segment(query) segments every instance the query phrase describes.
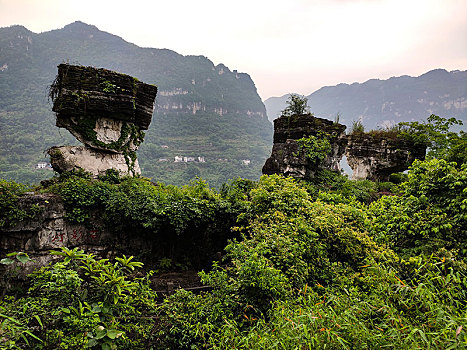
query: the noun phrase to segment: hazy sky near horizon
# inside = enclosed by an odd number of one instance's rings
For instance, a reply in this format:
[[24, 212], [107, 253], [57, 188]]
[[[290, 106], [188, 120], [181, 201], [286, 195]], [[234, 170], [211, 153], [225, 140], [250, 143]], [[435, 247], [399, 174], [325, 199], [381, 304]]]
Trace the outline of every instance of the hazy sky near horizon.
[[250, 74], [254, 81], [263, 100], [293, 92], [307, 95], [323, 86], [364, 81], [374, 78], [386, 79], [392, 76], [409, 75], [416, 76], [432, 69], [467, 70], [467, 0], [242, 0], [230, 1], [208, 0], [125, 0], [0, 0], [0, 27], [19, 24], [37, 33], [61, 28], [70, 23], [79, 20], [121, 37], [140, 46], [170, 49], [184, 55], [204, 55], [216, 64], [223, 63], [231, 69]]

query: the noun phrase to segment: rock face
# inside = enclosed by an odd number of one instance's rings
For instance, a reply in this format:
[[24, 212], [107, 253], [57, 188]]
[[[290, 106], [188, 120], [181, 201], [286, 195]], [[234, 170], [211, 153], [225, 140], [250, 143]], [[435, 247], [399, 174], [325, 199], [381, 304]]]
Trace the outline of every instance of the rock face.
[[[274, 132], [273, 147], [271, 157], [267, 159], [262, 170], [263, 174], [281, 174], [298, 178], [310, 178], [319, 168], [325, 168], [339, 171], [340, 167], [339, 163], [344, 153], [346, 141], [344, 133], [346, 126], [324, 119], [315, 117], [309, 114], [302, 115], [282, 116], [274, 121]], [[318, 162], [307, 155], [307, 150], [302, 146], [305, 139], [312, 137], [319, 139], [327, 138], [330, 146], [324, 159]]]
[[[34, 260], [21, 267], [21, 277], [25, 276], [38, 266], [44, 266], [54, 258], [49, 254], [49, 250], [65, 246], [70, 248], [77, 246], [91, 253], [95, 253], [102, 256], [108, 250], [107, 243], [112, 237], [111, 233], [97, 220], [91, 220], [79, 225], [69, 223], [66, 219], [66, 211], [63, 203], [59, 196], [51, 194], [38, 194], [30, 193], [22, 196], [19, 203], [20, 207], [29, 208], [33, 205], [40, 209], [40, 213], [32, 219], [23, 221], [16, 225], [6, 228], [0, 228], [0, 253], [2, 257], [7, 253], [17, 251], [26, 252]], [[5, 271], [6, 265], [0, 265], [0, 276]]]
[[347, 138], [348, 142], [345, 154], [349, 165], [353, 171], [352, 179], [367, 179], [375, 181], [388, 181], [389, 177], [392, 173], [405, 171], [415, 159], [425, 159], [426, 146], [418, 146], [407, 140], [395, 138], [390, 138], [378, 135], [364, 134], [350, 135]]
[[58, 68], [58, 74], [50, 89], [50, 96], [54, 102], [52, 110], [56, 113], [56, 125], [67, 129], [80, 141], [84, 143], [85, 147], [52, 147], [48, 152], [51, 157], [51, 163], [54, 169], [59, 173], [73, 169], [82, 169], [97, 176], [109, 169], [115, 169], [124, 174], [139, 174], [140, 170], [136, 158], [136, 152], [144, 137], [144, 130], [148, 129], [154, 108], [154, 102], [157, 91], [157, 86], [145, 84], [130, 76], [102, 69], [64, 64], [60, 64]]
[[[367, 179], [375, 181], [387, 181], [390, 174], [406, 170], [415, 159], [425, 159], [426, 147], [415, 144], [409, 140], [386, 136], [382, 133], [347, 135], [343, 134], [346, 126], [306, 114], [305, 115], [283, 116], [274, 120], [274, 142], [271, 157], [267, 159], [262, 169], [263, 174], [281, 174], [301, 179], [309, 179], [320, 169], [326, 169], [340, 172], [340, 162], [344, 154], [347, 158], [347, 162], [353, 171], [352, 179]], [[326, 138], [329, 142], [329, 147], [325, 149], [325, 158], [321, 159], [310, 157], [306, 142], [311, 136], [311, 141]]]
[[[103, 174], [109, 169], [113, 169], [117, 170], [121, 173], [128, 173], [128, 164], [123, 153], [105, 152], [93, 148], [82, 146], [64, 146], [58, 147], [56, 146], [49, 149], [48, 152], [51, 158], [51, 163], [62, 171], [69, 171], [83, 169], [90, 173], [98, 175]], [[140, 167], [136, 158], [132, 167], [135, 174], [140, 174]]]

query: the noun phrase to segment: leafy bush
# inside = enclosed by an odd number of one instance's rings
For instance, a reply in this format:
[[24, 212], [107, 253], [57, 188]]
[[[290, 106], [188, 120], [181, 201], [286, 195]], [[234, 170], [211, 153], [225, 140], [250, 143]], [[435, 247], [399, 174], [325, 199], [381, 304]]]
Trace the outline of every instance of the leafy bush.
[[305, 97], [297, 94], [291, 93], [293, 94], [290, 94], [286, 102], [287, 106], [284, 110], [281, 111], [281, 115], [284, 116], [301, 115], [305, 114], [309, 114], [311, 115], [309, 106], [307, 105], [308, 101], [309, 100]]
[[[116, 242], [122, 237], [127, 237], [130, 230], [136, 236], [147, 238], [150, 243], [146, 247], [151, 254], [145, 258], [153, 262], [162, 259], [169, 259], [173, 261], [173, 266], [198, 267], [210, 266], [213, 257], [227, 244], [227, 239], [235, 236], [230, 229], [234, 224], [239, 213], [244, 210], [245, 201], [241, 201], [253, 184], [250, 180], [238, 180], [231, 183], [229, 190], [226, 186], [221, 193], [209, 187], [207, 183], [201, 179], [195, 179], [188, 185], [181, 188], [175, 186], [151, 183], [148, 179], [128, 177], [121, 178], [109, 171], [101, 180], [93, 180], [81, 174], [65, 173], [52, 183], [47, 190], [60, 195], [65, 204], [67, 219], [73, 223], [91, 223], [95, 218], [107, 225], [114, 235], [112, 239]], [[146, 254], [136, 250], [131, 254]]]
[[31, 286], [26, 296], [18, 299], [4, 298], [0, 303], [0, 313], [4, 320], [2, 324], [2, 338], [12, 348], [22, 348], [35, 349], [54, 348], [77, 349], [98, 347], [104, 349], [128, 348], [137, 349], [148, 349], [155, 335], [150, 333], [152, 322], [150, 316], [155, 314], [156, 306], [155, 300], [156, 294], [149, 288], [149, 278], [151, 274], [137, 276], [136, 271], [143, 263], [133, 261], [133, 257], [116, 258], [114, 264], [105, 259], [97, 259], [91, 254], [87, 254], [77, 249], [63, 249], [51, 253], [62, 258], [51, 265], [40, 268], [30, 275]]
[[[262, 177], [257, 187], [250, 191], [250, 205], [243, 217], [248, 219], [248, 226], [238, 228], [244, 235], [242, 241], [233, 241], [226, 248], [228, 263], [222, 267], [216, 264], [210, 273], [201, 273], [202, 280], [214, 289], [202, 296], [180, 291], [165, 302], [161, 317], [163, 321], [159, 347], [189, 349], [212, 348], [295, 349], [298, 344], [307, 349], [393, 348], [412, 349], [440, 348], [462, 348], [467, 342], [462, 326], [465, 322], [467, 279], [467, 266], [463, 260], [457, 261], [454, 253], [446, 251], [430, 256], [414, 256], [402, 261], [392, 252], [374, 242], [364, 231], [370, 227], [376, 229], [363, 204], [353, 205], [346, 204], [333, 193], [320, 192], [316, 200], [302, 187], [294, 181], [274, 175]], [[404, 197], [383, 197], [380, 201], [396, 199]]]
[[454, 164], [441, 160], [434, 159], [429, 161], [415, 161], [410, 169], [408, 176], [408, 181], [402, 184], [401, 196], [393, 197], [384, 197], [370, 205], [369, 212], [372, 221], [371, 232], [377, 242], [389, 244], [392, 248], [401, 253], [412, 255], [424, 252], [429, 254], [441, 248], [458, 249], [464, 257], [467, 253], [466, 239], [467, 235], [467, 169], [456, 169]]
[[405, 281], [398, 277], [397, 272], [381, 265], [366, 265], [356, 280], [357, 284], [351, 284], [349, 279], [343, 276], [341, 285], [309, 287], [307, 284], [296, 292], [295, 297], [276, 303], [270, 314], [270, 319], [249, 319], [249, 327], [235, 322], [225, 322], [212, 338], [209, 347], [215, 349], [231, 348], [236, 349], [296, 349], [297, 344], [306, 349], [364, 349], [368, 348], [427, 349], [461, 349], [467, 345], [467, 338], [464, 331], [467, 290], [465, 266], [453, 265], [452, 261], [432, 256], [427, 258], [418, 257], [413, 259], [406, 265], [412, 273], [412, 278]]
[[361, 120], [357, 120], [359, 121], [354, 121], [352, 122], [350, 134], [353, 135], [360, 135], [364, 133], [365, 132], [364, 127], [364, 126]]
[[296, 140], [301, 151], [305, 153], [306, 159], [312, 164], [319, 165], [326, 158], [328, 154], [331, 150], [331, 145], [329, 139], [325, 135], [311, 136], [313, 135]]
[[40, 209], [36, 206], [29, 208], [21, 208], [18, 204], [18, 197], [27, 191], [27, 187], [21, 184], [19, 184], [13, 181], [8, 181], [0, 179], [0, 228], [10, 226], [23, 220], [34, 216]]

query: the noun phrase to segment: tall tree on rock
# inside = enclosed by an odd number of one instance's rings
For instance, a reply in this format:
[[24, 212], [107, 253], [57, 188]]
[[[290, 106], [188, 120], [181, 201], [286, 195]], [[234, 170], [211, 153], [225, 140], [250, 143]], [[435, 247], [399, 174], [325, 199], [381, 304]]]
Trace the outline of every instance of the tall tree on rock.
[[310, 108], [308, 105], [308, 99], [304, 96], [292, 93], [291, 95], [290, 93], [288, 100], [285, 102], [287, 103], [287, 107], [281, 112], [282, 116], [286, 116], [299, 115], [308, 114], [312, 115], [314, 114], [310, 112]]

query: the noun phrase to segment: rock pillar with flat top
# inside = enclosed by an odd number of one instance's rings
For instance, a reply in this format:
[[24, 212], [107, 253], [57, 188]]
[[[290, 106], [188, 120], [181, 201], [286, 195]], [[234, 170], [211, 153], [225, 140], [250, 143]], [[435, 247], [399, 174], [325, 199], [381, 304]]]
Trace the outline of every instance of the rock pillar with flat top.
[[136, 151], [144, 138], [144, 130], [147, 130], [151, 122], [157, 90], [156, 86], [143, 83], [131, 76], [105, 69], [65, 64], [59, 64], [58, 69], [58, 74], [50, 89], [49, 95], [53, 102], [53, 110], [56, 114], [56, 126], [65, 128], [85, 146], [54, 146], [47, 151], [50, 156], [53, 169], [60, 173], [67, 171], [82, 169], [96, 177], [103, 174], [110, 169], [115, 169], [123, 175], [133, 175], [141, 174], [136, 155]]

